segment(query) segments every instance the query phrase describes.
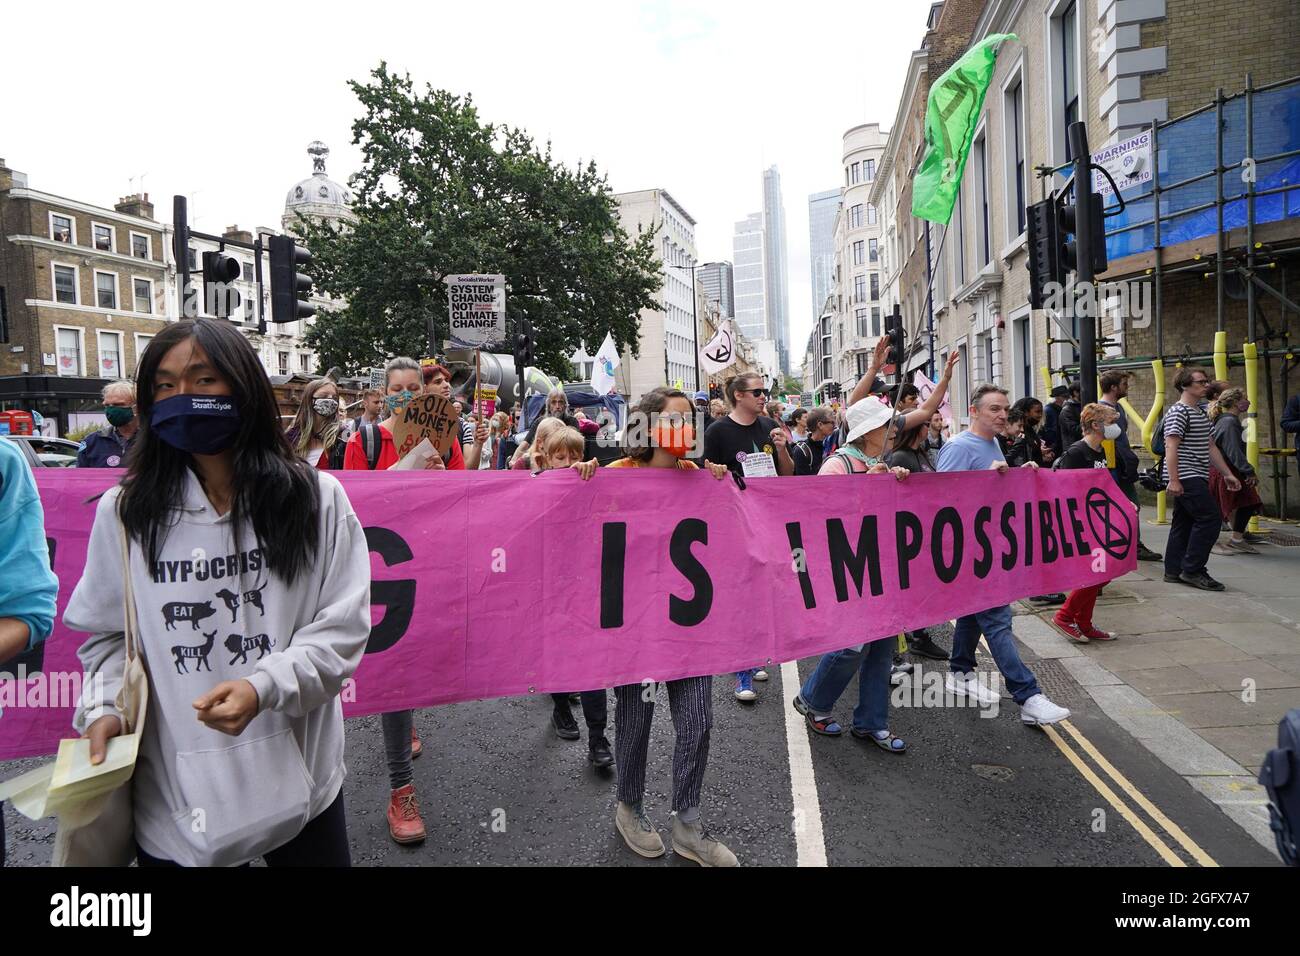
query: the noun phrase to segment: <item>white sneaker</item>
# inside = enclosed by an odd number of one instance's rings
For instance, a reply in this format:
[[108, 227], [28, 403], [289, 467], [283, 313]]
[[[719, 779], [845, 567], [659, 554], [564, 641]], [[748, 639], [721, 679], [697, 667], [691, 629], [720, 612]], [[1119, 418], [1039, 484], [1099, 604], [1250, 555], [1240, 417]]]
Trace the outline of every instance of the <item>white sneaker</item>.
[[976, 672], [961, 674], [949, 671], [945, 679], [945, 690], [955, 695], [968, 696], [973, 697], [980, 705], [987, 706], [998, 704], [1001, 698], [999, 693], [986, 683], [980, 680]]
[[760, 682], [769, 680], [769, 675], [767, 671], [760, 668], [753, 673], [753, 681], [760, 681]]
[[1053, 703], [1044, 695], [1039, 693], [1026, 700], [1021, 706], [1021, 718], [1024, 723], [1030, 725], [1050, 725], [1069, 718], [1070, 711]]

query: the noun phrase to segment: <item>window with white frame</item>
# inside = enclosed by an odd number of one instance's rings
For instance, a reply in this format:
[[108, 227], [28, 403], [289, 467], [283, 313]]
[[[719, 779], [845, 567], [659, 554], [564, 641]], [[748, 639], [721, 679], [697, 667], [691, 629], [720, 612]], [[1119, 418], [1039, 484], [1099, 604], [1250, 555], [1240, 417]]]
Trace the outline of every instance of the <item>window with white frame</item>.
[[879, 274], [874, 272], [870, 274], [870, 295], [871, 301], [879, 301]]
[[1013, 320], [1013, 348], [1015, 355], [1015, 366], [1017, 380], [1014, 384], [1017, 399], [1033, 395], [1033, 353], [1031, 333], [1031, 317], [1027, 314]]
[[299, 358], [300, 370], [305, 372], [310, 370], [310, 355], [300, 353]]
[[1059, 134], [1064, 145], [1064, 158], [1067, 162], [1071, 160], [1068, 131], [1070, 125], [1079, 120], [1079, 103], [1080, 81], [1078, 57], [1078, 14], [1076, 0], [1071, 0], [1053, 20], [1053, 49], [1059, 51], [1057, 77], [1054, 84], [1059, 94], [1057, 112], [1060, 118]]
[[854, 277], [854, 303], [861, 303], [866, 301], [866, 275], [858, 275]]
[[850, 229], [860, 228], [863, 223], [863, 206], [860, 204], [856, 204], [850, 207], [849, 224]]
[[971, 392], [971, 384], [967, 345], [963, 343], [958, 346], [958, 366], [961, 370], [961, 388], [959, 408], [961, 409], [961, 418], [964, 422], [969, 420], [968, 408], [970, 404]]
[[860, 308], [855, 310], [856, 335], [860, 338], [865, 338], [870, 335], [868, 324], [868, 311], [864, 308]]
[[54, 241], [76, 245], [75, 220], [70, 216], [52, 212], [48, 215], [50, 219], [50, 238]]
[[95, 271], [96, 303], [97, 307], [105, 309], [118, 309], [118, 277], [116, 273], [103, 272]]
[[97, 331], [97, 345], [99, 360], [97, 372], [100, 378], [118, 379], [123, 377], [122, 333], [117, 332]]
[[135, 312], [149, 314], [153, 313], [153, 285], [151, 280], [133, 276], [133, 306]]
[[99, 251], [110, 252], [115, 252], [115, 230], [110, 226], [99, 223], [92, 222], [92, 242], [95, 249]]
[[134, 337], [135, 345], [135, 357], [136, 359], [134, 372], [138, 369], [140, 361], [154, 336], [151, 334], [135, 333]]
[[874, 182], [876, 162], [874, 159], [867, 159], [862, 163], [863, 171], [863, 182]]
[[881, 307], [871, 307], [871, 329], [870, 333], [872, 337], [878, 337], [882, 334], [881, 323]]
[[1018, 72], [1013, 81], [1004, 91], [1004, 150], [1007, 182], [1006, 199], [1007, 203], [1006, 218], [1009, 240], [1015, 239], [1026, 230], [1026, 188], [1025, 181], [1026, 167], [1024, 133], [1024, 88], [1022, 74]]
[[869, 253], [868, 255], [869, 261], [873, 263], [878, 262], [879, 256], [878, 239], [872, 238], [868, 240]]
[[62, 376], [79, 376], [83, 374], [83, 353], [82, 338], [85, 330], [78, 328], [59, 327], [55, 326], [57, 375]]
[[281, 375], [289, 375], [289, 353], [281, 351], [282, 352], [278, 352], [278, 373]]
[[953, 238], [955, 242], [954, 257], [956, 284], [958, 288], [965, 285], [965, 266], [964, 243], [965, 236], [964, 219], [964, 204], [962, 191], [959, 187], [955, 206], [957, 227]]
[[853, 242], [852, 247], [853, 265], [861, 265], [865, 264], [865, 243], [861, 240]]
[[974, 141], [973, 153], [974, 157], [974, 173], [976, 177], [976, 202], [977, 226], [976, 247], [978, 255], [978, 263], [981, 268], [990, 263], [991, 253], [988, 195], [987, 143], [983, 130]]
[[73, 266], [53, 264], [52, 269], [54, 300], [59, 303], [78, 304], [78, 279], [77, 268]]
[[867, 225], [876, 225], [878, 221], [878, 214], [876, 208], [873, 204], [867, 204]]
[[140, 259], [149, 260], [152, 258], [151, 249], [151, 237], [145, 234], [130, 232], [131, 246], [131, 253], [132, 257]]
[[860, 181], [860, 167], [859, 163], [855, 162], [850, 165], [850, 184], [858, 184]]
[[251, 282], [255, 281], [254, 268], [253, 264], [246, 261], [242, 263], [242, 279], [246, 282]]

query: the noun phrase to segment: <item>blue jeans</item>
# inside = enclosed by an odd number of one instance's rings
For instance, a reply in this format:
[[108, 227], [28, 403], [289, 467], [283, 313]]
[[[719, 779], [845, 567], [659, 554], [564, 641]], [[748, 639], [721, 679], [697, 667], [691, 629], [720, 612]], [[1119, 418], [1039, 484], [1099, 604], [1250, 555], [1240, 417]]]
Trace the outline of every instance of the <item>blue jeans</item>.
[[1015, 643], [1011, 624], [1012, 614], [1009, 606], [1001, 606], [958, 618], [956, 622], [949, 670], [955, 673], [968, 673], [976, 670], [975, 652], [981, 632], [985, 636], [990, 650], [1016, 703], [1021, 704], [1040, 692], [1035, 676], [1022, 661]]
[[861, 733], [887, 730], [890, 689], [890, 674], [896, 639], [892, 636], [870, 642], [861, 651], [851, 648], [826, 654], [822, 657], [813, 673], [800, 690], [800, 695], [811, 711], [819, 715], [829, 714], [856, 672], [859, 676], [859, 702], [853, 713], [853, 727]]

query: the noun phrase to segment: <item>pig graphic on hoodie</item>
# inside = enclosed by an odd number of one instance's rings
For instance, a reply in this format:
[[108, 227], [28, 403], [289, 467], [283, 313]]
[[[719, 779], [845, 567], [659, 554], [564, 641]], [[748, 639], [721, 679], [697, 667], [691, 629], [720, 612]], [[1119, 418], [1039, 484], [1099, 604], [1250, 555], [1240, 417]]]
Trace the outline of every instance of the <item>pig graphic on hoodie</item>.
[[[150, 683], [150, 708], [133, 781], [136, 839], [148, 854], [185, 865], [237, 865], [284, 844], [338, 797], [345, 774], [341, 687], [361, 662], [370, 630], [370, 561], [364, 533], [339, 482], [327, 473], [312, 470], [320, 485], [319, 546], [312, 564], [291, 584], [270, 571], [249, 521], [236, 531], [228, 514], [218, 516], [193, 473], [187, 471], [183, 500], [152, 567], [138, 542], [131, 541], [129, 567], [137, 608], [142, 656]], [[125, 662], [121, 524], [116, 511], [120, 488], [114, 487], [98, 501], [84, 572], [64, 612], [65, 626], [91, 635], [78, 651], [86, 676], [85, 693], [73, 720], [79, 733], [101, 716], [113, 714]], [[258, 694], [258, 716], [235, 738], [198, 722], [191, 702], [222, 681], [248, 679]], [[257, 590], [262, 614], [248, 620], [242, 600], [228, 624], [220, 591], [240, 596]], [[221, 647], [252, 648], [257, 653], [221, 654]]]

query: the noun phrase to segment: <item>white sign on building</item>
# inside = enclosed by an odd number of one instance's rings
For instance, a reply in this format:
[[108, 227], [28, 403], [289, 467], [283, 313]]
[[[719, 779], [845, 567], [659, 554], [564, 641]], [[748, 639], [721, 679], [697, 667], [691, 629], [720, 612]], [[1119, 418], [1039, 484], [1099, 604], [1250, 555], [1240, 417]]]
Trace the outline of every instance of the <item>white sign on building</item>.
[[452, 341], [459, 346], [473, 348], [506, 339], [505, 294], [505, 275], [450, 275], [444, 280], [448, 286], [450, 325], [449, 333]]
[[[1153, 167], [1150, 131], [1146, 131], [1130, 139], [1102, 149], [1092, 155], [1092, 162], [1106, 169], [1121, 191], [1151, 181], [1153, 177]], [[1108, 179], [1098, 170], [1093, 170], [1093, 191], [1103, 196], [1109, 196], [1114, 192]]]

